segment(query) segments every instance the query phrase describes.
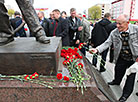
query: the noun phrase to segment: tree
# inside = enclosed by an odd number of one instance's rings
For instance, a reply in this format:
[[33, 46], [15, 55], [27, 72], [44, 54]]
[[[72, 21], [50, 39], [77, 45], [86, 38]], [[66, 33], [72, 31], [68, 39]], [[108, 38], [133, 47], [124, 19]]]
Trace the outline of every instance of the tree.
[[9, 9], [8, 12], [8, 14], [11, 18], [12, 16], [12, 14], [13, 16], [15, 11], [13, 9]]
[[89, 18], [96, 20], [96, 19], [100, 19], [101, 17], [101, 8], [98, 6], [94, 6], [90, 8], [89, 7], [88, 12]]

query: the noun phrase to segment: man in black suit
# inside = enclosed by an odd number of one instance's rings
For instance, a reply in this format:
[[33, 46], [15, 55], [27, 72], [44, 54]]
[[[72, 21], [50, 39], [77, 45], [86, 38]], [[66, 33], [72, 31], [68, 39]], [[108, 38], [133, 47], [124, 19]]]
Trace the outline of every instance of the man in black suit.
[[62, 46], [69, 46], [69, 38], [68, 29], [69, 31], [68, 25], [68, 21], [67, 20], [62, 18], [60, 14], [60, 11], [58, 9], [54, 9], [56, 10], [53, 10], [54, 18], [55, 19], [53, 23], [51, 24], [50, 24], [49, 28], [49, 32], [50, 36], [52, 36], [61, 37], [62, 39]]

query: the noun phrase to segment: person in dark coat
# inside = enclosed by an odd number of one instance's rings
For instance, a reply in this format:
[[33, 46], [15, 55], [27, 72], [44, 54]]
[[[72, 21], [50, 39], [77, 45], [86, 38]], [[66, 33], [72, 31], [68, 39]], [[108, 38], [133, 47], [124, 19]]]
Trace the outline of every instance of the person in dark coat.
[[[10, 20], [11, 26], [12, 26], [14, 30], [19, 26], [21, 25], [23, 21], [19, 12], [17, 11], [16, 10], [14, 14], [15, 18], [11, 19]], [[26, 37], [26, 32], [25, 34], [24, 26], [17, 32], [16, 33], [14, 36], [15, 37]]]
[[70, 45], [69, 42], [69, 36], [68, 32], [69, 28], [68, 25], [68, 21], [67, 20], [62, 18], [60, 14], [60, 11], [58, 9], [54, 9], [56, 10], [53, 10], [54, 18], [55, 19], [53, 23], [51, 21], [51, 24], [49, 26], [49, 36], [54, 36], [63, 38], [62, 39], [62, 46], [69, 46]]
[[38, 12], [38, 15], [41, 26], [43, 27], [47, 37], [49, 34], [49, 30], [48, 32], [49, 28], [48, 30], [49, 26], [50, 20], [44, 17], [44, 12]]
[[[91, 36], [92, 36], [91, 39], [92, 46], [95, 48], [99, 45], [103, 43], [108, 37], [111, 31], [115, 28], [111, 22], [111, 20], [110, 22], [111, 17], [110, 13], [106, 13], [104, 16], [104, 18], [102, 20], [95, 24], [94, 28], [93, 28]], [[102, 59], [100, 64], [100, 68], [99, 72], [103, 72], [107, 69], [103, 68], [105, 67], [105, 63], [108, 50], [107, 48], [105, 51], [101, 53]], [[94, 66], [96, 67], [97, 61], [97, 56], [95, 55], [94, 54], [93, 59], [92, 61]]]
[[70, 42], [70, 46], [73, 46], [78, 47], [78, 45], [80, 42], [79, 37], [80, 33], [82, 30], [83, 29], [80, 19], [76, 17], [76, 9], [75, 8], [71, 8], [70, 11], [71, 16], [67, 18], [69, 25], [69, 34]]

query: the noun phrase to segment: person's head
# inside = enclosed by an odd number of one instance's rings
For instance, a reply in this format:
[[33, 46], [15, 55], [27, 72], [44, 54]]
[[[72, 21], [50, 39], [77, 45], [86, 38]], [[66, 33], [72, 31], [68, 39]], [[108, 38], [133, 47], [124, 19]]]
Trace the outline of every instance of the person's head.
[[64, 11], [61, 12], [61, 17], [65, 19], [67, 16], [66, 12]]
[[108, 18], [106, 19], [111, 20], [111, 14], [109, 13], [105, 13], [104, 18]]
[[14, 15], [15, 17], [20, 16], [21, 16], [20, 12], [16, 11], [15, 10]]
[[54, 15], [52, 11], [50, 14], [50, 18], [53, 19], [54, 19]]
[[40, 12], [42, 11], [38, 12], [38, 16], [41, 21], [44, 17], [44, 12]]
[[72, 18], [75, 18], [76, 16], [76, 9], [75, 8], [71, 8], [70, 10], [70, 14]]
[[55, 19], [58, 19], [60, 16], [60, 11], [58, 9], [54, 9], [53, 11], [53, 15]]
[[138, 25], [138, 21], [137, 22], [136, 20], [135, 25]]
[[127, 31], [128, 29], [129, 19], [128, 15], [124, 14], [120, 15], [116, 20], [116, 24], [119, 31], [120, 32]]
[[84, 19], [83, 18], [83, 15], [80, 13], [77, 15], [80, 20]]

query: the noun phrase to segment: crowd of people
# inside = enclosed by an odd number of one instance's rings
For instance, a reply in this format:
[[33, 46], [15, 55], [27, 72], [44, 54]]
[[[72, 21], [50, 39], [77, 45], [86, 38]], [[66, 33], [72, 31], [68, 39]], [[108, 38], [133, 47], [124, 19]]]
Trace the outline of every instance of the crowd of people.
[[[86, 47], [84, 47], [80, 50], [85, 57], [86, 53], [86, 48], [89, 48], [89, 45], [93, 46], [92, 47], [91, 51], [94, 53], [92, 63], [96, 68], [97, 66], [97, 54], [101, 54], [102, 59], [100, 63], [100, 68], [99, 72], [103, 72], [107, 70], [105, 68], [107, 52], [109, 51], [110, 53], [110, 62], [114, 62], [115, 64], [115, 69], [114, 80], [110, 82], [107, 83], [110, 85], [120, 85], [121, 82], [126, 72], [127, 78], [124, 86], [122, 95], [119, 99], [120, 102], [125, 102], [131, 94], [133, 91], [135, 83], [135, 79], [136, 73], [138, 70], [138, 22], [135, 23], [135, 25], [129, 24], [129, 18], [127, 15], [123, 14], [121, 15], [117, 18], [115, 23], [111, 23], [111, 17], [110, 13], [106, 13], [102, 19], [96, 23], [94, 25], [91, 21], [89, 22], [86, 18], [86, 16], [81, 14], [82, 13], [77, 13], [75, 8], [71, 8], [70, 11], [70, 16], [67, 16], [67, 14], [65, 11], [61, 12], [57, 9], [55, 9], [50, 13], [50, 17], [49, 18], [45, 18], [44, 12], [41, 11], [37, 13], [37, 17], [39, 18], [39, 22], [38, 24], [36, 18], [30, 20], [36, 20], [36, 23], [34, 22], [38, 27], [33, 29], [29, 26], [33, 26], [32, 21], [28, 21], [30, 25], [21, 26], [23, 27], [13, 35], [15, 36], [13, 37], [30, 37], [35, 36], [38, 41], [41, 42], [47, 43], [50, 41], [45, 37], [61, 37], [62, 42], [62, 46], [78, 47], [81, 42]], [[0, 6], [1, 4], [0, 9], [4, 11], [5, 12], [0, 12], [1, 14], [0, 16], [1, 18], [5, 16], [5, 22], [6, 20], [8, 26], [4, 26], [8, 28], [11, 24], [13, 30], [14, 30], [20, 26], [24, 21], [24, 19], [29, 20], [26, 16], [22, 17], [21, 16], [21, 15], [17, 10], [14, 14], [14, 18], [10, 19], [10, 24], [9, 24], [8, 20], [8, 16], [6, 14], [6, 10], [2, 2], [1, 1]], [[5, 28], [2, 29], [0, 29], [1, 36], [8, 36], [3, 39], [7, 39], [11, 38], [11, 35], [6, 34], [12, 32], [6, 32], [9, 31]], [[33, 16], [33, 14], [31, 14], [27, 17]], [[0, 43], [4, 42], [2, 38]], [[1, 22], [4, 22], [4, 20], [0, 19]], [[34, 12], [33, 8], [31, 10]], [[41, 28], [39, 25], [40, 22]], [[4, 33], [4, 29], [6, 33]]]
[[[55, 9], [50, 13], [50, 17], [48, 18], [45, 17], [44, 12], [40, 11], [37, 14], [40, 23], [44, 30], [47, 37], [61, 37], [62, 41], [62, 46], [71, 46], [78, 47], [80, 43], [83, 43], [87, 48], [90, 37], [90, 23], [86, 18], [86, 16], [85, 16], [80, 13], [77, 14], [76, 10], [75, 8], [71, 8], [70, 11], [70, 16], [67, 16], [67, 13], [65, 11], [61, 12], [57, 9]], [[19, 12], [17, 10], [14, 14], [14, 18], [11, 19], [10, 22], [13, 29], [15, 29], [21, 24], [23, 20]], [[27, 31], [30, 29], [27, 27], [22, 27], [22, 29], [21, 29], [17, 32], [16, 33], [14, 37], [28, 37], [29, 34], [29, 37], [32, 37], [33, 35], [30, 31], [28, 35]], [[86, 54], [86, 49], [84, 48], [82, 48], [81, 51], [85, 56]]]

